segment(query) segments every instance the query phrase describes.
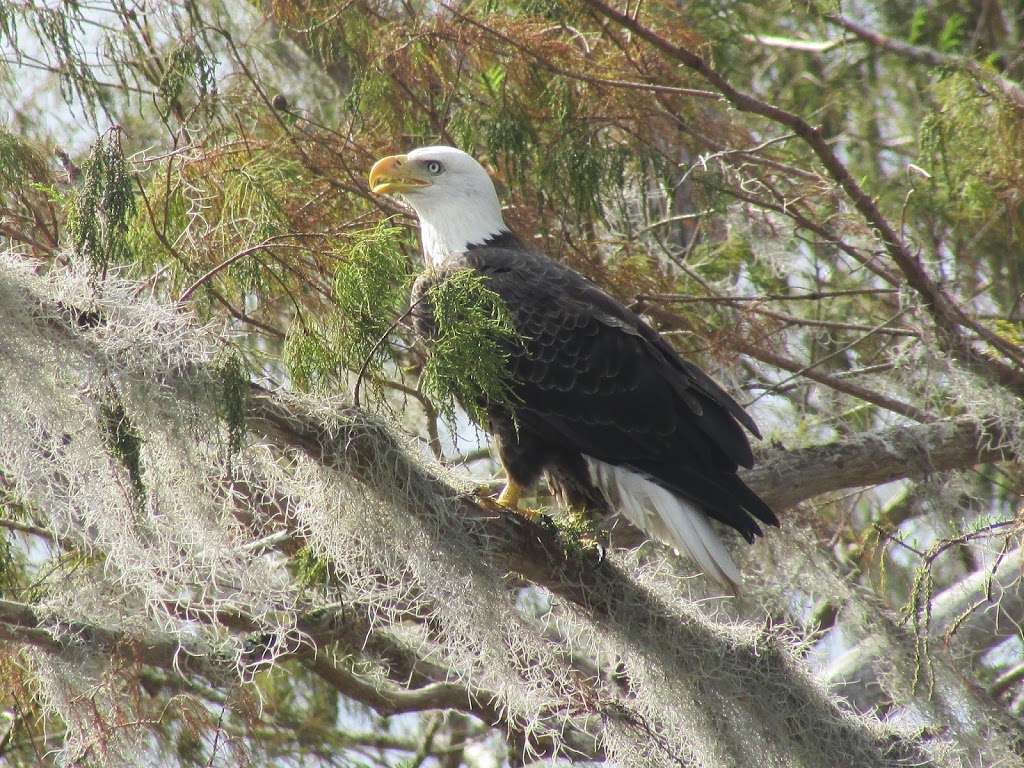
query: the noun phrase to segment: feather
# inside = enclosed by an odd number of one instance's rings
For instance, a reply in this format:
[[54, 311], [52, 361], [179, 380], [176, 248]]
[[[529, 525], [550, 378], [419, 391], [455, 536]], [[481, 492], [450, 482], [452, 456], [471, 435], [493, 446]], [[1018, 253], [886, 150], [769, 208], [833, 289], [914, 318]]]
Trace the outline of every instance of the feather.
[[586, 460], [592, 481], [604, 494], [610, 506], [647, 534], [672, 546], [679, 552], [688, 554], [707, 574], [724, 587], [736, 592], [742, 579], [740, 572], [724, 545], [709, 523], [708, 516], [695, 505], [639, 473], [586, 456]]

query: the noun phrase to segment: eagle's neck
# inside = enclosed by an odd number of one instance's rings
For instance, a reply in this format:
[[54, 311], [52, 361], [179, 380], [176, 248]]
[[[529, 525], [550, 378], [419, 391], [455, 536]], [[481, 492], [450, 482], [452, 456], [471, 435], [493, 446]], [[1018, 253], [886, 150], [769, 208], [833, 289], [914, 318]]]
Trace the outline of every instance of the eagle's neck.
[[426, 205], [414, 203], [420, 221], [421, 237], [425, 260], [429, 266], [440, 267], [451, 257], [464, 252], [474, 246], [482, 245], [509, 232], [509, 228], [504, 223], [497, 200], [495, 195], [493, 199], [461, 200], [459, 205]]

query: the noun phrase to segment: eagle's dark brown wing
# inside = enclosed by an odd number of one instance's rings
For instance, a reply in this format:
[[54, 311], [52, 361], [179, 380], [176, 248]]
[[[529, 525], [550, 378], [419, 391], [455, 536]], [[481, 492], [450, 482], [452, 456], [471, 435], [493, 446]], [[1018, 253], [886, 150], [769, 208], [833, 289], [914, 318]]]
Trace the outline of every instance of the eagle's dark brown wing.
[[515, 415], [520, 430], [528, 430], [539, 438], [572, 448], [599, 461], [637, 471], [703, 508], [709, 515], [735, 528], [749, 540], [761, 530], [753, 517], [776, 526], [776, 515], [736, 476], [737, 465], [752, 466], [753, 456], [741, 423], [757, 435], [753, 421], [732, 398], [696, 366], [684, 360], [639, 317], [578, 273], [531, 251], [514, 240], [502, 244], [476, 247], [449, 262], [445, 271], [470, 268], [487, 277], [487, 286], [502, 298], [524, 343], [511, 350], [511, 380], [518, 404]]

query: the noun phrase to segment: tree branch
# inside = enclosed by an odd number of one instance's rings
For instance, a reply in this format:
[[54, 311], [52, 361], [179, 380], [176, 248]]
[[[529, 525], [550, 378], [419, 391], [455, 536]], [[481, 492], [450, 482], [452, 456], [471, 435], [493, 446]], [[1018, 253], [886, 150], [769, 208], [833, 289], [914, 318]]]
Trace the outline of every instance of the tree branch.
[[[642, 585], [626, 564], [613, 557], [600, 564], [569, 554], [557, 531], [504, 510], [453, 487], [441, 468], [426, 466], [383, 421], [358, 408], [341, 405], [327, 409], [319, 404], [252, 385], [246, 404], [246, 427], [252, 438], [285, 456], [301, 453], [320, 465], [355, 481], [399, 516], [419, 519], [433, 549], [460, 557], [466, 546], [479, 553], [475, 566], [502, 574], [519, 574], [564, 600], [615, 647], [657, 649], [664, 674], [684, 685], [692, 660], [679, 656], [710, 648], [718, 664], [743, 672], [749, 694], [737, 699], [727, 686], [718, 692], [756, 722], [770, 722], [781, 707], [803, 713], [807, 728], [820, 729], [861, 755], [878, 755], [889, 749], [812, 683], [807, 672], [789, 664], [782, 642], [772, 636], [730, 636], [726, 643], [717, 628], [667, 604], [663, 597]], [[991, 460], [1003, 456], [993, 431], [971, 422], [946, 422], [872, 433], [841, 442], [791, 452], [775, 449], [763, 453], [761, 470], [748, 476], [753, 486], [779, 509], [820, 493]], [[95, 359], [97, 366], [116, 369], [123, 386], [159, 387], [162, 397], [216, 413], [218, 376], [204, 363], [183, 364], [137, 354], [126, 358], [102, 345], [109, 333], [102, 305], [89, 313], [90, 323], [75, 322], [76, 314], [46, 295], [36, 283], [21, 282], [20, 289], [33, 291], [17, 307], [47, 327], [39, 341]], [[131, 649], [146, 662], [166, 667], [178, 645], [136, 642]], [[92, 636], [111, 648], [121, 639], [106, 630]], [[42, 629], [34, 618], [20, 623], [29, 634]], [[29, 638], [47, 645], [46, 635]], [[20, 627], [16, 613], [7, 624]], [[881, 759], [867, 758], [867, 764], [882, 764]], [[623, 727], [640, 727], [631, 719]], [[916, 751], [909, 742], [899, 748]]]
[[[932, 598], [929, 603], [928, 618], [922, 617], [918, 642], [929, 642], [929, 653], [934, 655], [938, 640], [953, 657], [969, 657], [972, 661], [1003, 638], [1020, 635], [1020, 617], [1024, 611], [1024, 591], [1021, 587], [1024, 552], [1019, 548], [1005, 554], [996, 567], [979, 569]], [[868, 712], [883, 704], [886, 687], [878, 683], [892, 662], [884, 637], [867, 637], [854, 645], [830, 665], [823, 675], [825, 683], [839, 687], [840, 694], [852, 701], [859, 711]], [[988, 695], [997, 696], [1016, 680], [1019, 668], [1008, 673], [1003, 681], [997, 680]], [[960, 697], [955, 706], [961, 706], [963, 701]]]
[[801, 376], [882, 408], [922, 423], [934, 421], [934, 417], [927, 412], [911, 404], [882, 394], [853, 382], [822, 371], [811, 365], [804, 364], [773, 352], [758, 345], [741, 340], [734, 340], [733, 345], [739, 351], [765, 363]]
[[[371, 682], [318, 654], [304, 662], [307, 667], [329, 683], [338, 691], [349, 698], [364, 703], [382, 715], [392, 715], [413, 712], [450, 709], [472, 712], [469, 707], [471, 699], [465, 687], [454, 683], [437, 682], [411, 689]], [[486, 724], [496, 726], [501, 720], [495, 719]]]
[[850, 32], [862, 41], [872, 46], [909, 60], [932, 67], [958, 69], [965, 70], [982, 82], [995, 83], [999, 90], [1017, 109], [1024, 110], [1024, 91], [1019, 84], [994, 71], [986, 69], [975, 60], [969, 57], [943, 53], [932, 48], [914, 45], [876, 32], [842, 15], [829, 13], [824, 15], [825, 20]]
[[776, 509], [785, 509], [815, 496], [848, 488], [876, 485], [900, 479], [923, 477], [933, 473], [1013, 458], [997, 427], [964, 419], [903, 426], [846, 436], [836, 442], [792, 450], [775, 449], [758, 453], [759, 465], [744, 474], [744, 479]]
[[[422, 677], [405, 664], [400, 664], [392, 681], [377, 681], [358, 675], [331, 661], [323, 651], [327, 646], [338, 643], [345, 654], [358, 655], [368, 649], [393, 654], [386, 641], [347, 611], [343, 621], [321, 618], [300, 617], [298, 627], [316, 642], [277, 656], [278, 661], [297, 659], [342, 694], [369, 707], [382, 715], [449, 709], [457, 710], [476, 717], [490, 727], [503, 725], [512, 739], [539, 755], [553, 755], [556, 745], [549, 739], [535, 737], [506, 719], [502, 711], [492, 703], [493, 697], [472, 693], [463, 685], [443, 680], [427, 681], [416, 687], [406, 687]], [[188, 649], [173, 640], [141, 640], [119, 631], [65, 617], [43, 617], [33, 605], [0, 599], [0, 638], [16, 644], [30, 645], [59, 656], [78, 658], [83, 644], [91, 650], [132, 662], [163, 669], [176, 675], [200, 674], [208, 678], [223, 674], [225, 664], [210, 658], [208, 652], [196, 648]], [[220, 611], [211, 613], [190, 613], [187, 618], [220, 623], [237, 632], [257, 632], [262, 628], [259, 622], [240, 613]], [[601, 759], [603, 752], [594, 736], [566, 722], [563, 736], [578, 751], [590, 759]]]
[[[470, 534], [498, 559], [496, 565], [519, 573], [590, 610], [596, 606], [584, 585], [592, 580], [577, 563], [567, 563], [558, 536], [540, 524], [495, 507], [450, 486], [440, 471], [435, 474], [406, 452], [399, 438], [381, 420], [354, 406], [339, 406], [328, 421], [297, 398], [251, 383], [247, 407], [246, 428], [282, 448], [297, 448], [319, 463], [340, 468], [402, 510], [414, 515], [426, 514], [429, 500], [416, 494], [429, 492], [435, 498], [454, 499], [456, 518], [465, 522]], [[962, 419], [899, 427], [844, 437], [839, 441], [793, 450], [774, 448], [759, 453], [759, 467], [744, 474], [748, 483], [779, 511], [821, 494], [1014, 458], [998, 425]], [[92, 328], [80, 329], [69, 312], [43, 297], [35, 297], [43, 320], [74, 344], [87, 339]], [[202, 382], [216, 378], [202, 366], [182, 371], [168, 368], [164, 379], [188, 401], [204, 390]], [[385, 487], [377, 470], [384, 457], [393, 474]], [[408, 482], [396, 482], [396, 477], [408, 478]]]
[[666, 55], [680, 62], [712, 84], [736, 109], [763, 117], [787, 128], [801, 138], [813, 152], [833, 180], [844, 192], [867, 223], [876, 230], [887, 251], [908, 282], [921, 296], [935, 323], [942, 346], [970, 369], [1018, 394], [1024, 394], [1024, 371], [980, 354], [961, 330], [968, 328], [1018, 366], [1024, 366], [1024, 351], [969, 317], [956, 301], [928, 275], [923, 263], [908, 247], [874, 201], [854, 179], [832, 148], [820, 129], [811, 125], [799, 116], [738, 90], [700, 55], [665, 38], [632, 17], [609, 6], [601, 0], [584, 0], [594, 10], [645, 40]]
[[34, 525], [7, 518], [0, 518], [0, 527], [33, 535], [51, 541], [55, 540], [53, 534], [48, 530], [39, 526]]
[[929, 630], [932, 637], [941, 638], [955, 656], [977, 656], [980, 651], [992, 646], [998, 638], [1020, 636], [1021, 630], [1020, 620], [1024, 613], [1024, 590], [1020, 584], [1024, 575], [1024, 550], [1018, 548], [1007, 553], [991, 567], [981, 568], [935, 596], [931, 601]]
[[9, 640], [34, 646], [49, 652], [64, 655], [77, 653], [83, 642], [95, 650], [99, 650], [148, 665], [171, 669], [193, 669], [193, 665], [198, 663], [194, 657], [179, 654], [181, 647], [176, 641], [169, 641], [135, 638], [115, 630], [65, 617], [60, 622], [60, 632], [56, 635], [50, 628], [50, 624], [30, 605], [0, 598], [0, 635]]
[[[856, 383], [822, 371], [813, 364], [805, 364], [779, 354], [747, 340], [739, 334], [730, 338], [730, 345], [737, 351], [768, 364], [801, 376], [895, 413], [922, 423], [934, 421], [934, 417], [926, 411], [913, 405], [875, 391]], [[641, 303], [633, 308], [637, 311], [650, 315], [656, 319], [662, 327], [677, 328], [681, 327], [679, 316], [672, 312], [645, 306]]]

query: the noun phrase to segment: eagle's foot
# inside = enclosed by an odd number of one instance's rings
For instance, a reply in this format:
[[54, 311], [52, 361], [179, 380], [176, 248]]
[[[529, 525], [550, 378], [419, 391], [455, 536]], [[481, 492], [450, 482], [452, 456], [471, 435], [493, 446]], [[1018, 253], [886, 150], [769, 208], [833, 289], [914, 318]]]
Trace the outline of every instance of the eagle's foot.
[[500, 508], [505, 514], [510, 512], [532, 523], [539, 524], [551, 523], [550, 517], [544, 511], [518, 505], [523, 495], [523, 488], [510, 479], [497, 497], [490, 496], [490, 490], [485, 485], [478, 488], [476, 494], [480, 501], [487, 505]]
[[548, 516], [540, 510], [519, 505], [523, 495], [523, 488], [510, 479], [496, 499], [497, 504], [508, 509], [523, 518], [533, 523], [543, 523], [549, 520]]
[[510, 478], [503, 489], [498, 496], [496, 500], [498, 504], [510, 508], [514, 510], [518, 510], [518, 505], [521, 498], [523, 489]]

